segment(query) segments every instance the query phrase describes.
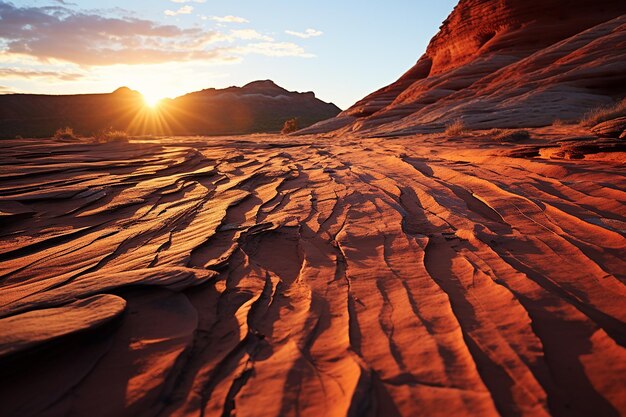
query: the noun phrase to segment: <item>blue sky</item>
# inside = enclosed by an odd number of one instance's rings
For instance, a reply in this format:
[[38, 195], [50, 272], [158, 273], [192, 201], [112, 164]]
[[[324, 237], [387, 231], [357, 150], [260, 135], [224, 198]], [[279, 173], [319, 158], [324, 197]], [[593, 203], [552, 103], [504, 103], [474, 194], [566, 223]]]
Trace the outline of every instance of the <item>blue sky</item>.
[[29, 0], [8, 2], [0, 0], [0, 91], [64, 94], [91, 92], [109, 92], [124, 84], [154, 98], [178, 95], [203, 88], [239, 85], [258, 79], [271, 79], [288, 90], [313, 91], [322, 99], [346, 108], [367, 94], [393, 81], [414, 64], [455, 4], [455, 0], [425, 1], [343, 1], [229, 0], [152, 0], [99, 2], [92, 0]]

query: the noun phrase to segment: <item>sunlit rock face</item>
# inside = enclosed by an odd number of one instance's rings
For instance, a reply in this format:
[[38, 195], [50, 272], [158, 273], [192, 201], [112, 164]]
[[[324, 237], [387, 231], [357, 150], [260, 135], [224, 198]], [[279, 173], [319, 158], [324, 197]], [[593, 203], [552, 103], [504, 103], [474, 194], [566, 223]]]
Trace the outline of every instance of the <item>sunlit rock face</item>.
[[453, 120], [460, 119], [473, 128], [548, 125], [556, 119], [576, 119], [593, 107], [607, 104], [626, 93], [626, 1], [531, 1], [519, 0], [497, 1], [462, 0], [445, 21], [419, 61], [396, 82], [369, 95], [331, 121], [323, 122], [304, 132], [320, 132], [336, 130], [370, 132], [374, 134], [403, 134], [441, 129]]

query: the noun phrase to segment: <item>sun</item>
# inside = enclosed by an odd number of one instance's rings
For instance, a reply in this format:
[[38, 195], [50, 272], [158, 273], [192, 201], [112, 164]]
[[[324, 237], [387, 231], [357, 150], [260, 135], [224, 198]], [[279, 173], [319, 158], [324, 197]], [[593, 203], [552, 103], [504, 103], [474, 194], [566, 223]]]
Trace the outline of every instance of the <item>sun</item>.
[[145, 93], [142, 93], [144, 101], [147, 106], [151, 108], [155, 108], [159, 105], [163, 98], [161, 96], [150, 93], [143, 92]]

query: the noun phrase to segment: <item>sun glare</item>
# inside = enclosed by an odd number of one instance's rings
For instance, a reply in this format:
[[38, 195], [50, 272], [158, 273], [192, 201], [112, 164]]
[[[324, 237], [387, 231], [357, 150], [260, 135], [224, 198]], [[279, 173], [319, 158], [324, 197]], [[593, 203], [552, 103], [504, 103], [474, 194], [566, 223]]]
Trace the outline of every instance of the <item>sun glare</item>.
[[155, 108], [158, 106], [162, 99], [162, 97], [154, 95], [147, 93], [143, 93], [144, 102], [148, 107]]

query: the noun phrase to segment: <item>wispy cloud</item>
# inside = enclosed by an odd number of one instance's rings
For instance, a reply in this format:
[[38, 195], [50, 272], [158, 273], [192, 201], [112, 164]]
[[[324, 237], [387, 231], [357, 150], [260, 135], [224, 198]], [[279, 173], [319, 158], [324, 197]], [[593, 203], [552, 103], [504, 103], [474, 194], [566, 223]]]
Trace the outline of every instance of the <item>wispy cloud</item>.
[[0, 94], [8, 94], [13, 93], [13, 91], [10, 87], [2, 86], [0, 84]]
[[321, 36], [323, 33], [321, 31], [309, 28], [310, 29], [307, 29], [303, 32], [299, 32], [295, 31], [287, 30], [284, 32], [290, 35], [305, 39], [315, 37]]
[[77, 6], [77, 4], [75, 3], [70, 2], [63, 0], [54, 0], [54, 2], [58, 3], [65, 6]]
[[176, 3], [204, 3], [207, 1], [205, 0], [170, 0], [171, 2]]
[[255, 43], [249, 44], [243, 47], [236, 48], [236, 52], [243, 54], [255, 54], [276, 57], [290, 57], [313, 58], [315, 55], [308, 53], [299, 45], [289, 42], [261, 42], [259, 43]]
[[49, 78], [67, 81], [72, 81], [80, 79], [84, 77], [84, 75], [80, 73], [63, 72], [49, 71], [33, 70], [18, 68], [0, 68], [0, 77], [7, 78], [24, 78], [28, 79], [37, 78]]
[[249, 23], [249, 20], [246, 19], [242, 17], [230, 15], [226, 15], [228, 16], [213, 16], [209, 18], [212, 20], [221, 23]]
[[185, 5], [174, 11], [169, 9], [164, 11], [164, 14], [168, 16], [175, 16], [185, 14], [190, 14], [194, 11], [194, 7], [189, 5]]
[[231, 30], [230, 33], [233, 38], [245, 40], [261, 40], [271, 42], [275, 40], [272, 37], [262, 34], [253, 29], [241, 29], [239, 30]]

